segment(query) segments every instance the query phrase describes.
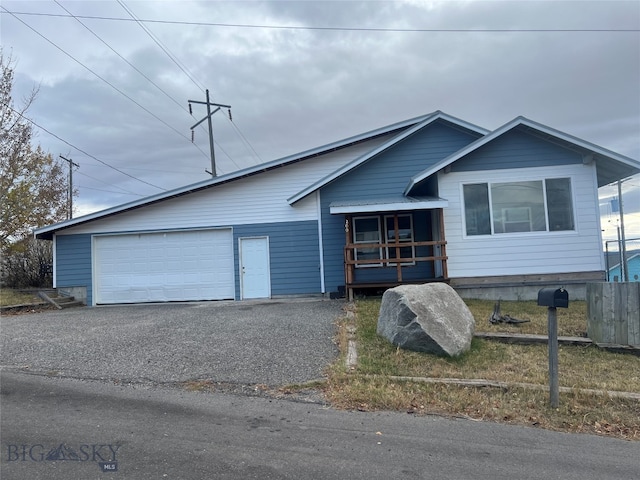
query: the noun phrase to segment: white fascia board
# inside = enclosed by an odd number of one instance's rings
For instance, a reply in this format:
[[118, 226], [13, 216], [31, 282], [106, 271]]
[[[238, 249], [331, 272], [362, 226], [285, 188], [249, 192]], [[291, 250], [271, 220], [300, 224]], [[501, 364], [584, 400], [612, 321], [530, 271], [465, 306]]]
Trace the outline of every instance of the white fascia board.
[[489, 130], [471, 123], [458, 118], [447, 114], [443, 112], [438, 111], [434, 113], [438, 116], [433, 120], [438, 119], [442, 119], [451, 123], [459, 126], [471, 131], [473, 131], [484, 136], [492, 132]]
[[596, 154], [636, 168], [640, 168], [640, 162], [629, 157], [617, 153], [582, 139], [528, 119], [524, 117], [517, 117], [521, 120], [520, 124], [530, 127], [548, 135], [552, 136], [588, 150]]
[[305, 197], [360, 165], [399, 142], [403, 139], [409, 136], [430, 122], [433, 117], [429, 117], [401, 133], [380, 146], [350, 162], [292, 196], [286, 200], [291, 206]]
[[372, 213], [377, 212], [404, 211], [445, 208], [448, 206], [448, 201], [443, 199], [438, 200], [407, 202], [400, 202], [384, 204], [351, 205], [337, 206], [330, 207], [330, 214]]
[[485, 136], [475, 141], [426, 170], [412, 177], [404, 191], [404, 195], [409, 195], [412, 189], [420, 182], [442, 169], [497, 138], [516, 127], [522, 125], [585, 149], [602, 156], [625, 164], [640, 169], [640, 162], [616, 153], [586, 141], [523, 117], [519, 116]]
[[480, 127], [451, 116], [440, 111], [437, 111], [429, 115], [422, 117], [421, 121], [392, 139], [368, 153], [358, 158], [302, 190], [293, 196], [288, 198], [287, 202], [292, 205], [318, 189], [324, 186], [377, 155], [391, 147], [428, 125], [440, 119], [451, 123], [483, 135], [486, 135], [489, 131]]
[[34, 237], [42, 236], [55, 231], [119, 213], [173, 197], [214, 186], [221, 183], [226, 183], [244, 177], [253, 175], [289, 164], [311, 156], [316, 156], [368, 138], [380, 135], [421, 122], [434, 114], [426, 115], [403, 121], [345, 139], [275, 160], [244, 169], [225, 175], [164, 192], [86, 215], [40, 228], [34, 230]]
[[73, 226], [132, 209], [176, 196], [180, 196], [190, 192], [206, 188], [217, 183], [221, 183], [230, 180], [230, 175], [221, 177], [217, 177], [215, 181], [209, 180], [193, 184], [154, 195], [142, 198], [142, 199], [122, 204], [99, 211], [40, 228], [34, 230], [34, 236], [37, 237], [44, 234]]
[[459, 159], [468, 154], [509, 130], [515, 127], [519, 122], [520, 118], [517, 118], [470, 144], [427, 169], [412, 177], [404, 191], [404, 195], [409, 195], [410, 191], [419, 183], [425, 179]]

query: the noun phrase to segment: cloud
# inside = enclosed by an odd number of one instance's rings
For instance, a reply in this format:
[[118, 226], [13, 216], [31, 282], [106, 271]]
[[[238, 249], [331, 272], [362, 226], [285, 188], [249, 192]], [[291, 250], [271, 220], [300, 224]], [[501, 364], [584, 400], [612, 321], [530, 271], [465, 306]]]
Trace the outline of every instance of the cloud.
[[[634, 2], [155, 2], [124, 2], [141, 19], [284, 26], [428, 29], [420, 32], [280, 29], [146, 23], [147, 28], [172, 53], [188, 74], [178, 67], [136, 22], [89, 19], [81, 20], [164, 91], [157, 89], [72, 18], [25, 16], [19, 17], [132, 99], [138, 106], [5, 12], [1, 15], [4, 47], [11, 49], [18, 62], [16, 92], [22, 94], [40, 83], [40, 95], [30, 113], [35, 120], [75, 146], [133, 176], [168, 189], [208, 178], [203, 170], [210, 167], [207, 131], [197, 128], [193, 145], [189, 127], [205, 115], [204, 107], [195, 105], [193, 118], [186, 112], [187, 99], [205, 99], [201, 86], [209, 89], [215, 101], [232, 105], [235, 127], [219, 111], [213, 118], [217, 166], [224, 173], [306, 149], [438, 109], [493, 130], [519, 114], [636, 159], [640, 157], [640, 32], [471, 32], [464, 29], [640, 29], [640, 3]], [[37, 141], [53, 154], [69, 154], [80, 164], [78, 205], [112, 205], [160, 191], [107, 167], [41, 131]], [[129, 18], [127, 13], [117, 2], [60, 2], [75, 15]], [[3, 6], [13, 12], [65, 13], [55, 2], [3, 1]], [[243, 135], [260, 156], [245, 144]]]

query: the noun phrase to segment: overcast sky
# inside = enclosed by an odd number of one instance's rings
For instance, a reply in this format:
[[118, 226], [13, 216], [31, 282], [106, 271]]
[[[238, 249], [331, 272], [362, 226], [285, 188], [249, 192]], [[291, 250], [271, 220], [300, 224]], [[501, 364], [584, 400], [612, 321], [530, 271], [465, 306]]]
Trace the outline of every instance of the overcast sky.
[[[329, 2], [159, 1], [22, 1], [0, 0], [1, 41], [5, 57], [11, 56], [15, 64], [14, 101], [17, 107], [33, 87], [39, 88], [38, 98], [28, 113], [31, 119], [64, 141], [39, 128], [35, 141], [55, 157], [62, 155], [81, 165], [74, 173], [74, 184], [78, 189], [76, 216], [209, 178], [210, 160], [206, 122], [196, 130], [192, 144], [190, 127], [207, 114], [204, 105], [194, 105], [192, 117], [188, 112], [187, 99], [203, 101], [208, 88], [214, 102], [232, 105], [233, 124], [224, 110], [213, 115], [217, 171], [221, 175], [437, 110], [492, 130], [521, 115], [635, 159], [640, 159], [640, 2], [592, 1]], [[622, 183], [627, 238], [640, 237], [640, 175]], [[618, 193], [614, 186], [600, 191], [605, 238], [616, 237], [617, 214], [610, 213], [608, 198]]]

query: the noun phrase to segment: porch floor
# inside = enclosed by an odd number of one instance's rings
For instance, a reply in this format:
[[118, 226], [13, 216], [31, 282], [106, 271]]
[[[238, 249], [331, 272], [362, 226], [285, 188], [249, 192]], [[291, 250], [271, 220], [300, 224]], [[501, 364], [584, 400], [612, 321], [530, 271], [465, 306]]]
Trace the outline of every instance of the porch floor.
[[384, 290], [402, 285], [408, 285], [412, 284], [415, 285], [436, 282], [450, 283], [448, 278], [439, 277], [437, 278], [428, 278], [416, 280], [399, 281], [391, 282], [359, 282], [351, 283], [346, 286], [346, 294], [349, 301], [354, 299], [355, 292], [359, 290], [371, 292], [375, 290]]

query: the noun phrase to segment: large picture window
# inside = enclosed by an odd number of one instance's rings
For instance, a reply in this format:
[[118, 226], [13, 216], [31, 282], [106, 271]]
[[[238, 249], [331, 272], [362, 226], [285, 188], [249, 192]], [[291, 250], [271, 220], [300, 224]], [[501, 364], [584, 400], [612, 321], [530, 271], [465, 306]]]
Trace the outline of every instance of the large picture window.
[[575, 229], [574, 221], [571, 182], [569, 178], [551, 179], [513, 182], [468, 184], [463, 186], [466, 234], [470, 236], [526, 232], [557, 231], [570, 231]]

